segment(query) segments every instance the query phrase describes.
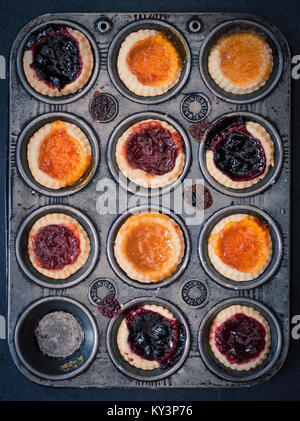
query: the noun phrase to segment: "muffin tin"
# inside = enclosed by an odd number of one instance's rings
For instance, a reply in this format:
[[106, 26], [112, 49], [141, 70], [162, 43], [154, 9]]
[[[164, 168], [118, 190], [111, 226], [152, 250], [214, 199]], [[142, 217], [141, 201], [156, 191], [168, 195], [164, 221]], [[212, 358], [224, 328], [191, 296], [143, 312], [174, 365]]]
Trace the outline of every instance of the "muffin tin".
[[[10, 66], [10, 97], [7, 252], [8, 304], [8, 338], [11, 354], [17, 366], [26, 377], [39, 384], [53, 387], [156, 388], [242, 387], [260, 383], [269, 379], [280, 369], [287, 355], [289, 343], [290, 237], [290, 54], [286, 39], [277, 28], [255, 16], [232, 13], [169, 14], [109, 13], [64, 13], [43, 15], [30, 23], [20, 32], [12, 48]], [[245, 192], [234, 192], [219, 187], [207, 174], [203, 157], [203, 144], [192, 134], [227, 115], [244, 115], [268, 127], [275, 144], [275, 167], [267, 180]], [[126, 364], [119, 355], [115, 341], [115, 333], [123, 311], [110, 320], [101, 313], [97, 306], [108, 292], [119, 301], [122, 310], [138, 303], [154, 303], [170, 309], [183, 322], [187, 336], [186, 346], [182, 357], [176, 365], [166, 372], [145, 373]], [[22, 69], [22, 51], [30, 32], [50, 22], [63, 24], [82, 31], [90, 40], [95, 60], [95, 67], [90, 80], [84, 88], [74, 95], [57, 98], [48, 98], [33, 91], [26, 82]], [[181, 265], [172, 277], [157, 284], [141, 284], [126, 278], [115, 262], [112, 247], [117, 227], [129, 214], [150, 208], [167, 213], [177, 221], [183, 229], [186, 245], [186, 253]], [[184, 138], [186, 157], [184, 171], [179, 181], [165, 189], [157, 189], [153, 192], [136, 188], [118, 177], [113, 153], [116, 137], [130, 122], [153, 117], [163, 119], [174, 124]], [[223, 215], [244, 211], [257, 214], [270, 225], [275, 252], [270, 266], [265, 273], [255, 281], [238, 284], [222, 278], [210, 266], [205, 247], [207, 236], [215, 221]], [[26, 160], [26, 145], [32, 131], [57, 118], [78, 124], [89, 138], [93, 153], [93, 163], [78, 185], [57, 191], [50, 191], [38, 185], [31, 177]], [[121, 84], [116, 71], [117, 48], [129, 32], [147, 28], [162, 30], [174, 41], [183, 59], [184, 67], [179, 84], [160, 97], [144, 98], [132, 94]], [[217, 36], [237, 27], [243, 29], [250, 28], [266, 36], [275, 56], [274, 69], [268, 84], [252, 94], [239, 96], [226, 94], [213, 85], [206, 68], [207, 53]], [[217, 310], [232, 302], [255, 306], [269, 320], [272, 332], [271, 350], [267, 359], [259, 369], [246, 373], [234, 373], [219, 365], [210, 353], [206, 338], [209, 323]], [[39, 275], [30, 264], [26, 251], [26, 237], [35, 219], [49, 212], [64, 212], [78, 219], [88, 233], [92, 248], [91, 256], [80, 271], [64, 281], [53, 281]], [[27, 339], [32, 334], [34, 321], [54, 310], [66, 310], [75, 316], [83, 328], [85, 340], [81, 349], [61, 364], [40, 356], [34, 343]], [[183, 214], [173, 209], [175, 195], [181, 187], [180, 181], [188, 180], [200, 184], [203, 178], [214, 202], [203, 212], [199, 211], [197, 224], [187, 224], [192, 208], [182, 197]], [[94, 121], [88, 110], [95, 92], [108, 96], [115, 108], [106, 122]], [[106, 212], [103, 194], [109, 186], [117, 186], [117, 194], [112, 199], [114, 211]], [[127, 192], [127, 207], [122, 207]]]

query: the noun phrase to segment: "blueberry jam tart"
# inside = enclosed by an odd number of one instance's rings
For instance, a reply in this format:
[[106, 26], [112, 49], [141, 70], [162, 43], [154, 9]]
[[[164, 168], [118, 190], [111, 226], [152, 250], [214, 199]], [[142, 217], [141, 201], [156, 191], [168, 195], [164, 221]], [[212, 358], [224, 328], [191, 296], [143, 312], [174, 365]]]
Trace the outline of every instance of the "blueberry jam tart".
[[270, 166], [274, 166], [274, 145], [269, 134], [263, 126], [256, 122], [248, 121], [245, 118], [241, 117], [236, 119], [224, 119], [209, 131], [205, 138], [206, 154], [206, 162], [207, 170], [213, 178], [226, 187], [234, 189], [241, 189], [248, 188], [262, 180], [268, 173]]
[[78, 91], [86, 84], [90, 77], [94, 66], [94, 59], [90, 44], [86, 36], [77, 30], [59, 25], [54, 24], [50, 24], [32, 33], [25, 45], [25, 49], [23, 57], [23, 67], [26, 78], [33, 89], [46, 96], [55, 97], [72, 94]]
[[153, 188], [162, 187], [172, 183], [179, 177], [183, 170], [185, 160], [185, 156], [182, 138], [175, 128], [164, 121], [150, 119], [135, 123], [126, 130], [118, 140], [116, 148], [116, 160], [120, 170], [127, 178], [136, 184], [148, 188]]
[[230, 369], [239, 371], [252, 369], [260, 365], [267, 357], [270, 349], [271, 337], [270, 328], [268, 323], [262, 315], [252, 307], [237, 305], [232, 305], [219, 312], [210, 326], [209, 343], [212, 353], [218, 361]]
[[144, 370], [151, 370], [159, 368], [164, 370], [173, 367], [180, 359], [184, 350], [186, 339], [186, 334], [184, 326], [180, 323], [170, 311], [160, 305], [148, 305], [138, 306], [133, 308], [125, 314], [117, 333], [117, 344], [122, 357], [131, 365]]
[[86, 232], [76, 219], [66, 214], [52, 213], [38, 219], [30, 230], [28, 240], [28, 254], [31, 262], [34, 268], [43, 275], [53, 279], [66, 279], [81, 268], [86, 262], [90, 253], [90, 241]]

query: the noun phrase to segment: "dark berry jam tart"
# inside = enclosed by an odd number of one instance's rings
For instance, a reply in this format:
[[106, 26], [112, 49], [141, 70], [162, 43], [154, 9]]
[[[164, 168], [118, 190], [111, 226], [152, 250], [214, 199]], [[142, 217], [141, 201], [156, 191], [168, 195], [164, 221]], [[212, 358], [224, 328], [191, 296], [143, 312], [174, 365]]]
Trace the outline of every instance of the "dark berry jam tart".
[[23, 59], [23, 67], [25, 75], [30, 85], [38, 92], [44, 95], [52, 97], [58, 97], [75, 93], [79, 90], [86, 84], [90, 77], [94, 66], [94, 59], [90, 44], [86, 36], [77, 30], [59, 25], [52, 24], [39, 29], [30, 36], [26, 44]]
[[35, 269], [47, 277], [54, 279], [66, 279], [81, 268], [86, 262], [90, 253], [90, 241], [88, 235], [78, 221], [69, 215], [57, 213], [51, 213], [37, 220], [29, 232], [28, 243], [28, 252], [30, 260]]
[[272, 258], [272, 251], [273, 247], [269, 228], [257, 218], [251, 215], [243, 214], [234, 214], [224, 218], [214, 226], [209, 236], [208, 243], [208, 255], [213, 266], [224, 276], [232, 280], [240, 282], [253, 280], [262, 274], [268, 266]]
[[169, 310], [161, 306], [155, 305], [145, 305], [136, 307], [126, 313], [119, 327], [117, 335], [117, 344], [120, 352], [124, 359], [130, 364], [140, 369], [147, 370], [151, 370], [159, 368], [166, 369], [175, 365], [179, 360], [183, 352], [186, 339], [185, 329], [181, 324]]
[[248, 188], [262, 180], [268, 173], [270, 166], [274, 166], [274, 145], [269, 134], [263, 126], [258, 123], [251, 121], [247, 121], [241, 118], [217, 133], [206, 142], [207, 151], [206, 154], [206, 162], [207, 170], [213, 178], [226, 187], [234, 189], [243, 189]]
[[116, 160], [120, 170], [127, 178], [136, 184], [148, 188], [155, 188], [165, 186], [173, 182], [179, 177], [183, 170], [185, 160], [185, 156], [183, 148], [183, 141], [179, 133], [169, 124], [164, 121], [148, 119], [134, 124], [126, 130], [118, 140], [116, 148]]
[[218, 361], [230, 369], [239, 371], [252, 369], [260, 365], [266, 358], [269, 352], [271, 341], [271, 336], [269, 324], [261, 314], [252, 307], [237, 305], [232, 305], [219, 312], [210, 326], [209, 343], [211, 350]]
[[74, 124], [58, 120], [43, 126], [33, 134], [29, 141], [27, 148], [27, 159], [30, 170], [35, 180], [40, 184], [51, 189], [58, 189], [72, 185], [78, 181], [84, 174], [91, 162], [91, 147], [88, 139], [81, 129]]

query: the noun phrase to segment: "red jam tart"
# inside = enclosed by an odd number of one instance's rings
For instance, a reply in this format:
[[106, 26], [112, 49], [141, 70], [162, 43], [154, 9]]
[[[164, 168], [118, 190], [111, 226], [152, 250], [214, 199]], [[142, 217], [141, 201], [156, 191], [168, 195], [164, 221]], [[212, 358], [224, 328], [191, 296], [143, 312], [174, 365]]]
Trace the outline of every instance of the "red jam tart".
[[126, 314], [119, 328], [117, 336], [117, 342], [120, 352], [124, 359], [134, 366], [146, 370], [152, 370], [156, 368], [166, 369], [175, 365], [179, 360], [183, 352], [186, 340], [186, 336], [184, 327], [174, 316], [170, 311], [163, 307], [155, 305], [144, 305], [132, 309]]
[[94, 64], [93, 56], [89, 41], [80, 31], [58, 25], [48, 25], [33, 33], [26, 44], [23, 60], [23, 66], [26, 77], [31, 86], [38, 92], [44, 95], [51, 96], [59, 96], [71, 94], [76, 92], [84, 86], [90, 77]]
[[133, 125], [126, 130], [118, 140], [116, 148], [116, 160], [119, 167], [124, 175], [136, 184], [149, 188], [162, 187], [175, 181], [181, 174], [184, 166], [185, 156], [183, 149], [183, 140], [177, 131], [170, 125], [164, 121], [154, 120], [144, 120]]
[[49, 278], [58, 279], [64, 279], [76, 272], [84, 265], [90, 254], [90, 242], [87, 234], [78, 221], [68, 215], [64, 214], [53, 213], [40, 218], [33, 226], [30, 231], [28, 241], [28, 252], [32, 265], [41, 273]]
[[206, 139], [206, 145], [208, 149], [206, 153], [206, 163], [208, 171], [218, 182], [227, 187], [237, 189], [241, 189], [250, 187], [264, 178], [268, 172], [270, 166], [274, 166], [274, 145], [268, 132], [260, 124], [240, 118], [231, 124], [226, 126], [221, 130], [216, 133], [212, 131], [213, 135]]
[[48, 123], [35, 132], [29, 141], [27, 149], [27, 158], [29, 167], [33, 176], [38, 183], [48, 188], [57, 189], [72, 185], [77, 182], [83, 177], [91, 162], [91, 147], [88, 139], [81, 129], [74, 124], [57, 120], [52, 123]]
[[254, 368], [261, 364], [267, 356], [269, 351], [271, 340], [270, 328], [264, 317], [257, 311], [250, 307], [238, 305], [233, 305], [221, 311], [213, 321], [210, 328], [209, 343], [214, 356], [223, 364], [233, 370], [249, 370]]

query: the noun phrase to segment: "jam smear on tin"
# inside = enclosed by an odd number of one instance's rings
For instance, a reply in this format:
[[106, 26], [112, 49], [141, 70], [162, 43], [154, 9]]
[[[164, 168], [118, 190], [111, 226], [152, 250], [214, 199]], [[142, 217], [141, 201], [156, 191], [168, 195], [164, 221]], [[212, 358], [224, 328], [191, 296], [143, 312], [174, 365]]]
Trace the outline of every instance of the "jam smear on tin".
[[160, 122], [154, 121], [144, 123], [140, 123], [134, 133], [131, 134], [126, 144], [126, 154], [129, 164], [134, 168], [141, 169], [148, 173], [156, 175], [162, 175], [173, 170], [178, 152], [179, 148], [182, 147], [182, 141], [181, 137], [177, 132], [171, 133], [169, 130], [162, 126]]
[[40, 229], [33, 239], [33, 251], [38, 265], [45, 269], [61, 269], [67, 265], [75, 262], [80, 252], [80, 242], [78, 237], [74, 231], [66, 226], [61, 224], [50, 224]]
[[215, 338], [217, 349], [226, 357], [229, 362], [239, 364], [246, 363], [259, 356], [264, 349], [266, 344], [265, 339], [266, 332], [264, 326], [259, 322], [257, 320], [242, 313], [238, 313], [227, 320], [220, 326], [217, 328]]
[[133, 352], [145, 359], [150, 360], [154, 360], [160, 363], [160, 367], [163, 369], [169, 368], [176, 364], [183, 352], [186, 339], [185, 329], [181, 323], [177, 320], [172, 320], [154, 311], [146, 309], [142, 307], [138, 307], [131, 310], [126, 316], [126, 322], [129, 332], [128, 342]]
[[225, 174], [234, 181], [246, 181], [254, 179], [264, 173], [266, 166], [266, 158], [264, 149], [259, 139], [255, 138], [247, 129], [244, 123], [236, 122], [215, 135], [207, 146], [213, 151], [215, 165]]
[[77, 40], [70, 34], [66, 28], [58, 25], [49, 25], [34, 33], [33, 33], [26, 44], [26, 50], [33, 50], [33, 61], [31, 65], [37, 76], [49, 86], [61, 90], [68, 84], [74, 81], [79, 75], [82, 69], [82, 61]]
[[107, 95], [103, 94], [102, 95], [99, 91], [95, 91], [89, 107], [89, 111], [93, 121], [107, 121], [110, 117], [113, 108], [115, 108], [115, 104], [112, 101]]
[[110, 294], [107, 295], [107, 296], [102, 299], [100, 303], [97, 307], [99, 311], [104, 317], [111, 318], [116, 317], [121, 311], [121, 307], [117, 299]]

